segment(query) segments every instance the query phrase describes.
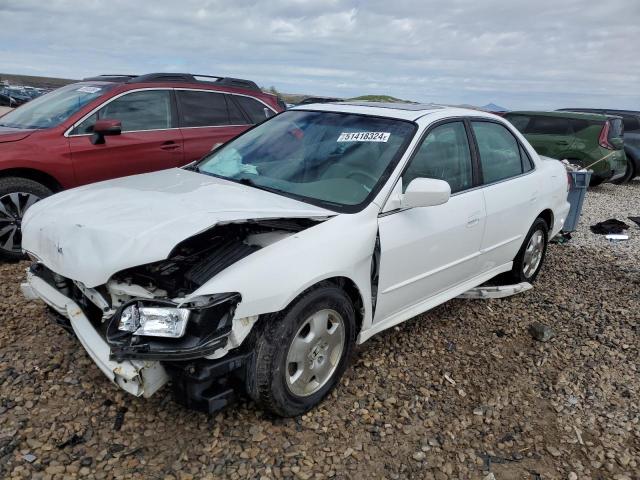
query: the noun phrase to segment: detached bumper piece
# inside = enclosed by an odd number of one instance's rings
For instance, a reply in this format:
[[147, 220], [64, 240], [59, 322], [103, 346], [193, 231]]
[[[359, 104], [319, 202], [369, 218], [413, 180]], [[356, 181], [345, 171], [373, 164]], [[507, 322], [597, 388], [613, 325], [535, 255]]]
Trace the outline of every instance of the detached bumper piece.
[[170, 377], [175, 401], [188, 408], [210, 414], [223, 408], [236, 400], [236, 393], [244, 388], [245, 367], [252, 354], [249, 353], [224, 357], [218, 360], [200, 360], [193, 362], [170, 362], [164, 363], [165, 368]]
[[217, 350], [226, 346], [227, 337], [231, 330], [233, 317], [236, 307], [240, 300], [240, 295], [236, 293], [221, 295], [215, 298], [206, 306], [190, 308], [191, 313], [185, 334], [179, 338], [168, 338], [138, 335], [118, 330], [121, 312], [133, 303], [137, 303], [147, 306], [167, 306], [176, 307], [175, 303], [164, 301], [134, 300], [120, 307], [109, 323], [106, 334], [106, 338], [111, 348], [111, 359], [118, 361], [129, 359], [173, 361], [198, 359], [212, 354]]

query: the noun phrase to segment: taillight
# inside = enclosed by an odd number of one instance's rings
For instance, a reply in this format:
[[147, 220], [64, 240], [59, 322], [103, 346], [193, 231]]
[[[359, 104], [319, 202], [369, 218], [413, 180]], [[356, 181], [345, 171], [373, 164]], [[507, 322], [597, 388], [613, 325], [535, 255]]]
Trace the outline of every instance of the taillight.
[[615, 150], [615, 147], [610, 143], [608, 138], [610, 130], [610, 123], [608, 119], [604, 125], [600, 133], [599, 138], [599, 145], [604, 148], [611, 150]]
[[567, 191], [568, 193], [571, 188], [572, 182], [572, 177], [570, 173], [568, 171], [567, 174]]

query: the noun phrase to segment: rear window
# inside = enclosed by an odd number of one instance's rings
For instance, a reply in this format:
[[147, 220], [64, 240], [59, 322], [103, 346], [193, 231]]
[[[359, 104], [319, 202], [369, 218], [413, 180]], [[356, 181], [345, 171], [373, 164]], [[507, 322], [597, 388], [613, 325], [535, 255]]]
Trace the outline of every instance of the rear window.
[[610, 126], [608, 138], [610, 140], [614, 138], [619, 138], [623, 136], [624, 129], [623, 128], [623, 123], [621, 119], [617, 118], [618, 119], [610, 119]]

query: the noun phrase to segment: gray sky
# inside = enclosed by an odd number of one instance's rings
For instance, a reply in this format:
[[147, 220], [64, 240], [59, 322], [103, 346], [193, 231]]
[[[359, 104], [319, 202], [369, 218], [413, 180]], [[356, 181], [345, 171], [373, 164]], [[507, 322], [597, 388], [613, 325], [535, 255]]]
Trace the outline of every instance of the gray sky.
[[610, 107], [640, 109], [640, 56], [637, 44], [640, 37], [640, 3], [636, 0], [480, 0], [372, 0], [366, 1], [321, 0], [276, 0], [259, 2], [246, 0], [156, 0], [152, 1], [102, 0], [0, 0], [0, 72], [76, 78], [103, 73], [146, 73], [156, 71], [175, 71], [244, 77], [285, 92], [347, 97], [365, 94], [385, 94], [425, 102], [486, 104], [492, 101], [509, 108]]

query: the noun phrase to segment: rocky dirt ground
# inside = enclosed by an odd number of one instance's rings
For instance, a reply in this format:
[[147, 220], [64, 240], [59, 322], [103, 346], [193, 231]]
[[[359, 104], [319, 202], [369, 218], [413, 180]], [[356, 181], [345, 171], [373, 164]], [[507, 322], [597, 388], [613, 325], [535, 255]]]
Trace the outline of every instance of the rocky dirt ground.
[[[211, 417], [176, 406], [165, 390], [151, 399], [136, 399], [122, 393], [107, 381], [72, 337], [46, 321], [44, 307], [23, 301], [17, 289], [27, 263], [0, 266], [0, 478], [326, 478], [599, 479], [640, 479], [640, 308], [639, 227], [629, 229], [632, 239], [626, 245], [612, 244], [588, 232], [588, 222], [640, 213], [640, 180], [622, 188], [606, 185], [588, 192], [584, 221], [571, 243], [549, 247], [547, 262], [534, 289], [514, 297], [497, 300], [455, 300], [378, 336], [361, 347], [340, 386], [322, 405], [300, 419], [270, 419], [249, 402], [241, 402]], [[527, 330], [534, 321], [549, 325], [555, 334], [549, 342], [536, 342]]]

